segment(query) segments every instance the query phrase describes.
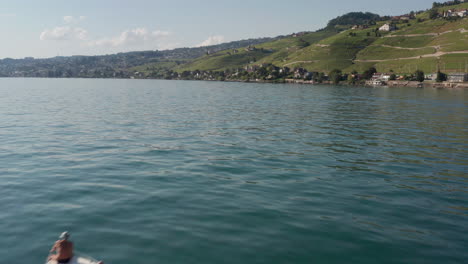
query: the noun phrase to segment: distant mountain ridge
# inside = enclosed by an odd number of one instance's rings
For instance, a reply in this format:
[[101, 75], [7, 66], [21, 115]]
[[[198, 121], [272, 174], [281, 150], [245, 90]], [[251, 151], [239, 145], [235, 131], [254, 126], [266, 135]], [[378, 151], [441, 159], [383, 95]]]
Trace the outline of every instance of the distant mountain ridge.
[[[0, 76], [49, 77], [80, 77], [78, 73], [86, 71], [81, 77], [124, 77], [123, 74], [126, 69], [140, 65], [157, 62], [172, 61], [176, 63], [182, 63], [202, 56], [206, 54], [215, 53], [223, 50], [261, 44], [267, 42], [278, 40], [286, 36], [278, 36], [276, 37], [270, 37], [242, 40], [229, 42], [216, 45], [190, 48], [177, 48], [172, 50], [154, 51], [141, 51], [127, 52], [108, 55], [84, 56], [85, 55], [65, 56], [59, 56], [51, 58], [46, 58], [36, 59], [32, 58], [16, 59], [6, 58], [0, 60]], [[97, 74], [89, 74], [90, 71], [96, 71]]]

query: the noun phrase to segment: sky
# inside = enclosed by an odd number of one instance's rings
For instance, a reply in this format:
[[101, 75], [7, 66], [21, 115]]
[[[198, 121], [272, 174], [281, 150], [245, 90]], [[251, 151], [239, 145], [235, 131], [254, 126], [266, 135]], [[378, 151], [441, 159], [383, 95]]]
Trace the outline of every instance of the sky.
[[38, 58], [77, 55], [97, 55], [140, 50], [161, 50], [182, 47], [192, 47], [209, 45], [250, 38], [271, 37], [303, 31], [313, 31], [324, 27], [330, 19], [354, 11], [368, 11], [383, 15], [397, 15], [406, 13], [412, 10], [421, 10], [430, 8], [434, 0], [352, 0], [239, 0], [235, 1], [213, 0], [77, 0], [0, 0], [0, 58], [14, 58], [33, 57]]

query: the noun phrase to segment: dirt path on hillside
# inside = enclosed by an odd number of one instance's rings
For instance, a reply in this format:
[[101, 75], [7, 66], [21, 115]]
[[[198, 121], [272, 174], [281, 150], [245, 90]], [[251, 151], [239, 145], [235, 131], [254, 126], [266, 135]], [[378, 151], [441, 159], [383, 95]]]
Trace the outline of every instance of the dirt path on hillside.
[[[418, 56], [402, 58], [387, 59], [381, 60], [351, 60], [357, 62], [382, 62], [400, 60], [407, 60], [423, 58], [438, 57], [445, 55], [452, 54], [468, 54], [468, 50], [463, 51], [459, 51], [445, 52], [440, 51], [441, 47], [440, 45], [436, 46], [429, 46], [418, 48], [408, 48], [395, 46], [385, 45], [372, 45], [375, 46], [379, 46], [383, 47], [399, 49], [404, 50], [418, 50], [428, 48], [432, 48], [436, 49], [436, 53]], [[468, 33], [468, 30], [462, 28], [462, 29], [446, 31], [441, 33], [414, 34], [404, 35], [391, 35], [383, 36], [388, 38], [393, 37], [407, 37], [430, 36], [438, 36], [440, 35], [458, 31], [462, 33]], [[302, 63], [311, 63], [320, 62], [320, 60], [313, 60], [311, 61], [296, 61], [285, 64], [284, 67], [291, 65]], [[328, 47], [331, 45], [321, 44], [315, 44], [315, 46], [322, 47]]]
[[[466, 51], [456, 51], [446, 52], [438, 51], [435, 53], [411, 57], [397, 58], [390, 59], [376, 60], [361, 60], [357, 59], [352, 61], [356, 62], [384, 62], [388, 61], [407, 60], [424, 58], [439, 57], [444, 55], [455, 54], [468, 54], [468, 50], [464, 50]], [[283, 65], [284, 67], [295, 64], [302, 63], [310, 63], [321, 62], [318, 60], [315, 60], [311, 61], [297, 61], [289, 63]], [[437, 46], [432, 46], [435, 47]]]
[[399, 35], [387, 35], [383, 37], [385, 38], [402, 37], [412, 37], [429, 36], [437, 36], [441, 34], [435, 33], [428, 33], [426, 34], [415, 34]]
[[445, 31], [446, 32], [436, 33], [416, 34], [398, 35], [392, 35], [392, 34], [384, 36], [384, 38], [401, 37], [412, 37], [429, 36], [437, 36], [441, 35], [458, 31], [461, 33], [467, 33], [468, 31], [467, 29], [461, 28], [461, 29]]
[[439, 51], [435, 53], [412, 57], [400, 58], [391, 59], [377, 60], [353, 60], [356, 62], [382, 62], [400, 60], [406, 60], [423, 58], [438, 57], [445, 55], [452, 54], [468, 54], [468, 50], [464, 50], [466, 51], [461, 51], [443, 52]]
[[295, 64], [302, 63], [312, 63], [319, 62], [319, 60], [315, 60], [311, 61], [297, 61], [289, 63], [283, 65], [284, 67]]
[[399, 49], [404, 50], [418, 50], [428, 48], [433, 48], [437, 50], [438, 50], [442, 47], [440, 46], [429, 46], [417, 48], [408, 48], [395, 46], [385, 45], [371, 45], [374, 46], [379, 46], [383, 47]]

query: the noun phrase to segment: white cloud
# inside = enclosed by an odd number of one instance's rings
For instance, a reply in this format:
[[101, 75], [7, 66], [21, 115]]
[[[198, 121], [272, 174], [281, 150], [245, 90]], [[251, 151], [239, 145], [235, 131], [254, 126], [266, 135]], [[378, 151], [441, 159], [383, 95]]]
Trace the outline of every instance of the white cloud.
[[[40, 40], [86, 40], [88, 37], [88, 31], [80, 27], [76, 27], [76, 25], [69, 25], [65, 26], [58, 26], [52, 29], [45, 29], [40, 35]], [[66, 24], [75, 24], [87, 18], [84, 16], [75, 17], [71, 16], [64, 16], [63, 19]]]
[[47, 29], [40, 33], [39, 40], [46, 41], [60, 41], [69, 43], [77, 47], [81, 46], [81, 49], [88, 49], [89, 53], [104, 52], [106, 53], [121, 52], [136, 50], [172, 49], [178, 45], [174, 38], [172, 33], [168, 31], [158, 30], [153, 30], [143, 27], [123, 31], [114, 36], [104, 36], [100, 38], [92, 37], [86, 29], [77, 26], [77, 23], [87, 18], [83, 16], [76, 17], [70, 16], [64, 16], [63, 19], [65, 25]]
[[64, 22], [69, 24], [73, 23], [77, 23], [86, 19], [86, 17], [84, 16], [75, 17], [71, 16], [64, 16], [63, 18]]
[[155, 30], [157, 31], [154, 31], [151, 33], [153, 37], [166, 37], [170, 35], [171, 35], [171, 33], [167, 31]]
[[218, 36], [211, 36], [207, 39], [201, 43], [196, 46], [199, 47], [215, 45], [223, 43], [226, 41], [224, 36], [220, 35], [216, 35]]
[[88, 46], [99, 46], [122, 47], [129, 47], [127, 46], [140, 47], [154, 45], [155, 47], [160, 45], [162, 40], [171, 35], [171, 33], [167, 31], [155, 30], [157, 31], [151, 31], [145, 28], [137, 28], [135, 29], [127, 30], [120, 33], [118, 36], [109, 38], [104, 38], [88, 42]]
[[49, 40], [86, 40], [88, 35], [88, 33], [85, 29], [77, 27], [73, 27], [66, 26], [62, 27], [56, 27], [52, 29], [47, 29], [43, 31], [40, 35], [40, 40], [44, 40], [42, 41]]
[[74, 19], [73, 16], [64, 16], [63, 19], [66, 23], [72, 23]]

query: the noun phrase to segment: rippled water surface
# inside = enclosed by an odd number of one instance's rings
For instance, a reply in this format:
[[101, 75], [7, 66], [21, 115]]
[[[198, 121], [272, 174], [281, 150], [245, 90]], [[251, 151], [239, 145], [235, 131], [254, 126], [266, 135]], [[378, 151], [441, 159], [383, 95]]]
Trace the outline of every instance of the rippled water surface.
[[468, 158], [467, 99], [465, 91], [401, 88], [374, 88], [137, 80], [0, 79], [0, 249], [1, 263], [42, 263], [51, 245], [61, 231], [70, 230], [77, 249], [111, 264], [146, 263], [280, 263], [466, 263], [468, 259]]

